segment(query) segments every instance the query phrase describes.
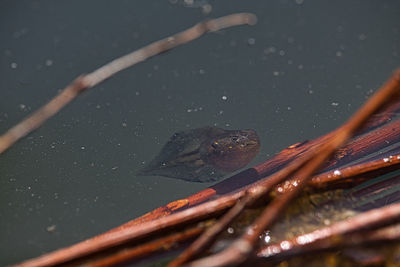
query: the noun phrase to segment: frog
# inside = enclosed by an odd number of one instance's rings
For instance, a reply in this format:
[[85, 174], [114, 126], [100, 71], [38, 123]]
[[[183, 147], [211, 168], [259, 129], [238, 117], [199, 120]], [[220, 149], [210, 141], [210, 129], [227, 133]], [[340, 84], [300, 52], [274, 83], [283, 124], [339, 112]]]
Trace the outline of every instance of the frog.
[[192, 182], [211, 182], [216, 181], [225, 176], [248, 165], [260, 151], [260, 140], [255, 130], [250, 129], [238, 130], [228, 130], [212, 126], [206, 126], [187, 130], [174, 133], [156, 156], [150, 162], [137, 172], [137, 175], [148, 176], [161, 176], [179, 179]]

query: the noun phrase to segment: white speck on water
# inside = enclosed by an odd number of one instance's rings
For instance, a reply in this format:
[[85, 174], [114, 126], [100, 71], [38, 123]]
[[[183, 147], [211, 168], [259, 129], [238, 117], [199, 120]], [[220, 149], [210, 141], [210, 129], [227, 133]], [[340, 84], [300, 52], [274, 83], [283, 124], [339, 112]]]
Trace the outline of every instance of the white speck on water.
[[295, 0], [295, 3], [300, 5], [303, 4], [304, 0]]
[[264, 54], [272, 54], [276, 52], [276, 48], [272, 46], [271, 47], [264, 49]]
[[301, 70], [305, 67], [301, 64], [299, 66], [298, 64], [298, 69]]
[[81, 150], [85, 150], [85, 146], [81, 146]]
[[364, 35], [363, 33], [359, 35], [358, 38], [360, 41], [364, 41], [367, 37], [365, 33]]
[[13, 62], [11, 64], [11, 68], [14, 69], [16, 69], [18, 67], [17, 63]]
[[337, 102], [332, 102], [331, 105], [334, 106], [338, 106], [340, 104]]
[[275, 76], [279, 76], [279, 71], [274, 71], [273, 74]]
[[289, 110], [291, 110], [293, 109], [289, 106], [288, 105], [287, 110], [291, 111]]
[[202, 111], [203, 109], [203, 107], [199, 107], [197, 108], [189, 108], [186, 110], [188, 113]]
[[341, 175], [341, 171], [339, 170], [335, 170], [334, 172], [334, 176], [340, 176]]
[[47, 59], [45, 63], [46, 66], [52, 66], [53, 64], [53, 60], [49, 59]]
[[135, 94], [137, 96], [141, 95], [140, 94], [140, 92], [136, 91]]
[[205, 74], [205, 70], [204, 69], [200, 69], [199, 72], [201, 74]]
[[337, 57], [340, 57], [344, 54], [340, 51], [337, 51], [336, 54]]
[[208, 4], [204, 4], [202, 7], [202, 10], [203, 14], [209, 14], [212, 10], [212, 5]]
[[221, 97], [223, 101], [224, 99], [225, 101], [229, 98], [228, 97], [224, 95], [224, 96]]
[[56, 225], [51, 225], [47, 227], [46, 226], [46, 231], [49, 232], [54, 232], [56, 228]]
[[285, 55], [285, 51], [284, 50], [280, 50], [279, 53], [280, 56], [284, 56]]
[[249, 38], [247, 41], [248, 44], [250, 45], [254, 45], [256, 41], [255, 38]]

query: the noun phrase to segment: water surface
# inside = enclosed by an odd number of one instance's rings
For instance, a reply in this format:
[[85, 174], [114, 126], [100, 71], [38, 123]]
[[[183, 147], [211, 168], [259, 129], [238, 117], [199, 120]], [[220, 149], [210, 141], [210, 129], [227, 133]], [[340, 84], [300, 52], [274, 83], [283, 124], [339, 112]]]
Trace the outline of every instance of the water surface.
[[189, 44], [151, 59], [119, 74], [86, 93], [38, 130], [17, 144], [0, 158], [0, 265], [11, 264], [85, 239], [119, 225], [163, 204], [196, 192], [212, 184], [199, 184], [161, 177], [135, 177], [136, 170], [153, 157], [174, 132], [208, 125], [231, 129], [256, 129], [262, 142], [261, 152], [253, 163], [258, 163], [291, 144], [323, 134], [344, 122], [390, 74], [400, 64], [400, 3], [396, 1], [311, 1], [303, 0], [257, 1], [194, 1], [199, 5], [187, 6], [181, 1], [96, 1], [1, 1], [0, 6], [0, 91], [0, 132], [5, 131], [49, 99], [79, 74], [91, 71], [116, 57], [191, 26], [207, 17], [215, 17], [243, 11], [256, 13], [259, 19], [257, 26], [242, 26], [207, 35]]

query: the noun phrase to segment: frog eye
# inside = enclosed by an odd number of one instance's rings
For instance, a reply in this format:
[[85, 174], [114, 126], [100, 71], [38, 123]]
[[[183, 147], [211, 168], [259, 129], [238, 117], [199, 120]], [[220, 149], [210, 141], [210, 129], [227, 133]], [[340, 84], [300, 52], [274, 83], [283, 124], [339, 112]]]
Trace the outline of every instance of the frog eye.
[[218, 142], [214, 142], [210, 145], [215, 149], [219, 148], [218, 147], [219, 142], [218, 144]]

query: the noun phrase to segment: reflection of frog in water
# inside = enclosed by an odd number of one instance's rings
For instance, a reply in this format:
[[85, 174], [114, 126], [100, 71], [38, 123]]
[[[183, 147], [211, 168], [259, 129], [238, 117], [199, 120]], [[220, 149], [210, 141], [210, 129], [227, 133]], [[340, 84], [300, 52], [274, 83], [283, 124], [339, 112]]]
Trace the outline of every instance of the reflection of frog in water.
[[180, 132], [174, 134], [156, 157], [151, 162], [138, 172], [138, 175], [157, 175], [198, 182], [207, 182], [214, 181], [229, 173], [244, 167], [257, 155], [260, 149], [260, 144], [258, 136], [254, 130], [226, 130], [219, 128], [209, 126]]

